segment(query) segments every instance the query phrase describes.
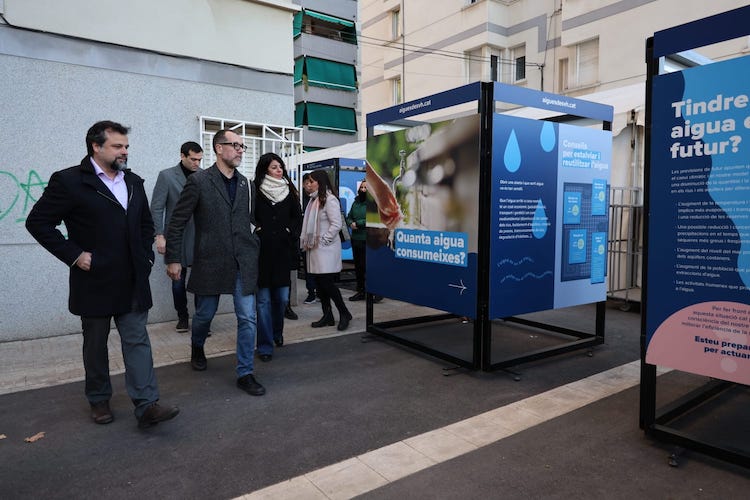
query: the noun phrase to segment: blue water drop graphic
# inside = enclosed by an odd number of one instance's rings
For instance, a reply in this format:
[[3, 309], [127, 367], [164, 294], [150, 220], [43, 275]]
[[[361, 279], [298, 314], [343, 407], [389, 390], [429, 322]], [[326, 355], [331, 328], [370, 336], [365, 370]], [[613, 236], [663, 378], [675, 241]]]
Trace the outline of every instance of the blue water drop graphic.
[[516, 172], [519, 168], [521, 164], [521, 153], [514, 129], [512, 130], [507, 143], [504, 154], [504, 161], [506, 169], [510, 172]]
[[548, 218], [543, 204], [542, 203], [541, 199], [539, 199], [532, 221], [531, 227], [532, 229], [532, 233], [535, 238], [540, 239], [544, 237], [547, 231], [548, 225]]
[[540, 143], [542, 148], [545, 152], [549, 152], [553, 150], [555, 146], [556, 141], [556, 137], [553, 122], [544, 122], [540, 135]]

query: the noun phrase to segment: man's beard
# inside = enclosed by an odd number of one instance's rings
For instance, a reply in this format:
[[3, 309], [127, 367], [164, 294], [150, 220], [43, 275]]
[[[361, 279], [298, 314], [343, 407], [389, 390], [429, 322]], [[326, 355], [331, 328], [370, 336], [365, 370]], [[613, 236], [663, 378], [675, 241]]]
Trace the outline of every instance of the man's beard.
[[112, 170], [117, 171], [124, 171], [128, 168], [127, 165], [127, 159], [123, 160], [120, 160], [116, 159], [112, 162], [111, 166]]

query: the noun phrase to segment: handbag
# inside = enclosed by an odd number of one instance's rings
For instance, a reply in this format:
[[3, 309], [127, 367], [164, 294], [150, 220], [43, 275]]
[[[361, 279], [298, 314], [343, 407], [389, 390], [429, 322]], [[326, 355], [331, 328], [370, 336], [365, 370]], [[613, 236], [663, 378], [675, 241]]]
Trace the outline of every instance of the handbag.
[[342, 219], [343, 223], [341, 228], [339, 232], [339, 235], [341, 242], [346, 242], [351, 240], [351, 236], [349, 230], [349, 229], [346, 225], [346, 219], [344, 215], [342, 210]]

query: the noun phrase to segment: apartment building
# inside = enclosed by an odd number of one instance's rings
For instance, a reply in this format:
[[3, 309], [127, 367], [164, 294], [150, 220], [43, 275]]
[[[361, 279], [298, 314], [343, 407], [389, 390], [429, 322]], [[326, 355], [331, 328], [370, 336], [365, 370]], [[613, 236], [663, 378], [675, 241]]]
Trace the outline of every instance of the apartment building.
[[294, 17], [294, 83], [295, 125], [304, 129], [305, 151], [313, 151], [349, 143], [357, 138], [357, 115], [359, 111], [358, 72], [359, 49], [357, 29], [357, 0], [294, 0], [302, 9]]
[[[739, 0], [528, 0], [361, 0], [361, 22], [362, 70], [361, 88], [364, 116], [374, 111], [477, 81], [494, 81], [581, 98], [612, 105], [616, 111], [613, 124], [613, 157], [610, 202], [626, 211], [613, 218], [610, 237], [610, 259], [616, 252], [623, 252], [623, 259], [614, 258], [609, 277], [611, 292], [638, 288], [640, 263], [636, 254], [639, 248], [642, 212], [644, 114], [645, 108], [645, 42], [654, 32], [746, 5], [746, 1]], [[677, 67], [735, 56], [749, 52], [749, 40], [742, 39], [682, 54], [665, 61], [664, 65]], [[436, 120], [475, 111], [466, 106], [452, 108], [427, 119]]]
[[[159, 171], [178, 164], [180, 145], [189, 139], [204, 145], [204, 168], [213, 162], [211, 139], [218, 128], [231, 128], [243, 135], [248, 148], [242, 168], [251, 178], [258, 155], [271, 150], [285, 155], [301, 151], [301, 130], [294, 127], [293, 43], [290, 35], [294, 14], [301, 9], [290, 0], [132, 0], [126, 3], [109, 0], [0, 0], [0, 119], [4, 133], [0, 141], [0, 255], [3, 259], [0, 304], [0, 341], [35, 338], [80, 331], [80, 321], [66, 311], [68, 269], [39, 246], [24, 229], [25, 218], [54, 171], [79, 163], [85, 152], [85, 132], [96, 120], [113, 119], [131, 127], [129, 166], [144, 179], [150, 196]], [[150, 321], [167, 321], [174, 317], [169, 281], [159, 258], [150, 277], [155, 305], [150, 312]]]

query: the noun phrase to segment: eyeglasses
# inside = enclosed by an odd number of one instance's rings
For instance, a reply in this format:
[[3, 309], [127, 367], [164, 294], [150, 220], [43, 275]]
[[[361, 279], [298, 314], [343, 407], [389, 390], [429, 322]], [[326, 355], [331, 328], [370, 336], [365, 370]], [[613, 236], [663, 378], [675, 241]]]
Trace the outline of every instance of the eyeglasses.
[[247, 146], [243, 144], [236, 142], [222, 142], [217, 144], [226, 145], [231, 145], [234, 149], [234, 150], [238, 152], [241, 151], [246, 152], [247, 150]]

